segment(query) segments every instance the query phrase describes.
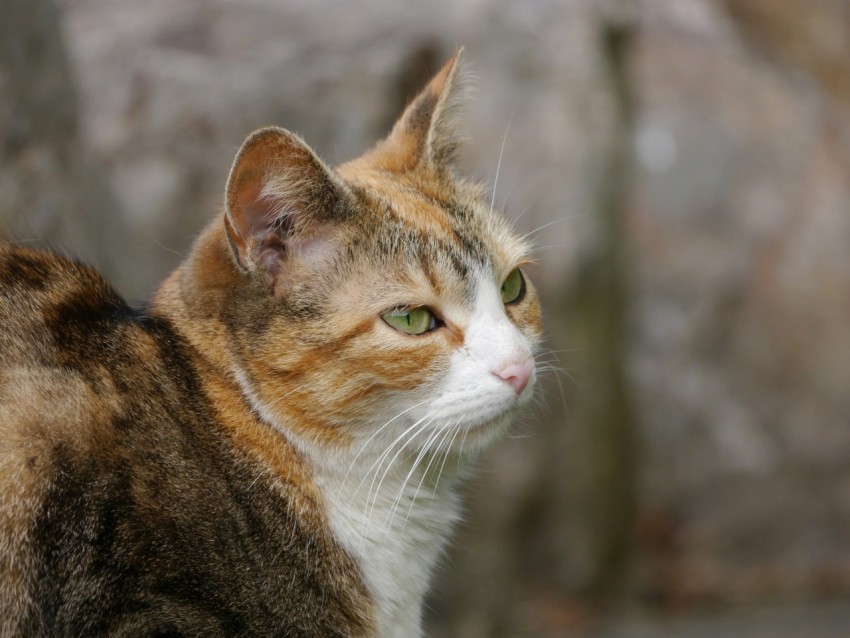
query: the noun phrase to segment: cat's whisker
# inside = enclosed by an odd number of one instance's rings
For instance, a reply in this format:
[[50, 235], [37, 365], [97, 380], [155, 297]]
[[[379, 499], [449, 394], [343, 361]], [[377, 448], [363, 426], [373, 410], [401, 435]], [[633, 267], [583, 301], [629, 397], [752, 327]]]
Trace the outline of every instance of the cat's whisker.
[[564, 243], [559, 243], [557, 244], [552, 244], [541, 246], [534, 246], [529, 250], [529, 254], [531, 255], [555, 248], [562, 248], [567, 245]]
[[[407, 485], [414, 474], [421, 460], [430, 454], [432, 443], [445, 432], [436, 428], [423, 445], [410, 470], [402, 482], [383, 522], [386, 537], [392, 526], [396, 510], [406, 490]], [[422, 475], [420, 482], [420, 486], [434, 457], [432, 456]]]
[[545, 391], [541, 391], [540, 395], [536, 394], [532, 399], [532, 404], [535, 408], [543, 410], [548, 410], [551, 408], [541, 395], [545, 395], [546, 393]]
[[549, 349], [541, 350], [537, 356], [545, 355], [549, 354], [553, 354], [572, 353], [579, 352], [582, 350], [579, 348], [572, 348], [570, 349], [563, 349], [555, 350]]
[[469, 428], [464, 426], [463, 431], [463, 435], [461, 441], [459, 453], [459, 457], [463, 457], [464, 446], [466, 441], [469, 430]]
[[357, 460], [367, 447], [372, 440], [382, 431], [397, 419], [414, 409], [423, 405], [432, 399], [427, 398], [426, 399], [403, 410], [394, 416], [374, 431], [361, 446], [352, 460], [340, 486], [340, 491], [343, 489], [349, 476], [355, 465]]
[[[566, 412], [567, 401], [560, 375], [554, 373], [552, 376], [558, 388], [558, 393], [561, 400], [561, 404]], [[559, 371], [571, 381], [575, 384], [577, 383], [574, 378], [564, 371]]]
[[515, 226], [519, 219], [521, 219], [532, 207], [531, 205], [524, 207], [521, 212], [512, 219], [513, 225], [514, 223]]
[[[397, 494], [390, 506], [387, 515], [382, 523], [384, 531], [384, 539], [390, 533], [391, 525], [387, 527], [387, 522], [397, 503], [403, 496], [407, 483], [415, 471], [422, 458], [427, 455], [431, 443], [440, 433], [440, 429], [436, 429], [428, 435], [410, 470], [401, 483]], [[380, 492], [380, 488], [391, 467], [398, 455], [398, 452], [388, 466], [378, 485], [378, 489], [372, 502], [372, 508], [369, 513], [368, 521], [371, 522], [375, 503]], [[421, 430], [410, 437], [401, 449], [403, 450], [423, 430]], [[433, 418], [426, 423], [426, 427], [433, 423]]]
[[[562, 406], [565, 413], [567, 410], [567, 403], [566, 398], [559, 374], [554, 374], [553, 377], [558, 387], [559, 393], [561, 398]], [[575, 379], [564, 370], [557, 370], [561, 372], [574, 383], [577, 383]], [[549, 370], [545, 369], [542, 371], [547, 372], [551, 370]]]
[[438, 488], [440, 479], [444, 470], [447, 461], [450, 454], [456, 438], [460, 431], [460, 430], [455, 424], [452, 427], [454, 433], [451, 438], [446, 447], [444, 456], [443, 461], [438, 472], [434, 485], [436, 490]]
[[[455, 439], [460, 430], [456, 420], [447, 430], [447, 432], [454, 432], [445, 450], [445, 455], [436, 479], [434, 483], [434, 491], [436, 492], [442, 472], [449, 455]], [[401, 528], [402, 532], [406, 529], [406, 526], [420, 490], [429, 468], [426, 468], [410, 503]], [[393, 511], [393, 520], [395, 515]]]
[[535, 368], [537, 372], [555, 372], [563, 374], [568, 374], [568, 370], [563, 367], [551, 362], [539, 362]]
[[539, 354], [535, 357], [535, 361], [537, 364], [544, 363], [549, 363], [554, 361], [561, 362], [562, 356], [558, 353], [552, 352], [548, 353]]
[[538, 363], [535, 369], [538, 374], [559, 374], [568, 377], [570, 376], [568, 369], [558, 365], [551, 363], [545, 362], [547, 363]]
[[538, 372], [556, 372], [567, 375], [567, 369], [561, 366], [556, 365], [555, 363], [545, 361], [543, 362], [537, 362], [535, 369]]
[[557, 380], [560, 376], [564, 376], [575, 384], [578, 384], [577, 379], [567, 370], [563, 368], [552, 365], [544, 365], [537, 368], [539, 374], [547, 374], [551, 373]]
[[[402, 444], [387, 465], [375, 489], [375, 481], [380, 470], [380, 465], [373, 478], [366, 501], [366, 506], [369, 507], [369, 513], [365, 523], [367, 527], [371, 522], [377, 500], [381, 490], [383, 483], [396, 460], [410, 442], [430, 425], [433, 420], [432, 418], [427, 420], [427, 417], [423, 417], [420, 422], [424, 421], [420, 427], [414, 432], [408, 436], [406, 441]], [[386, 459], [392, 449], [400, 439], [413, 430], [413, 426], [407, 430], [382, 453], [381, 458]]]
[[533, 235], [556, 224], [584, 217], [589, 215], [589, 213], [581, 213], [567, 216], [548, 222], [522, 235], [520, 239], [524, 240], [529, 239]]
[[[427, 420], [430, 416], [426, 415], [419, 419], [406, 429], [387, 446], [384, 450], [364, 474], [354, 492], [356, 494], [365, 481], [377, 466], [377, 469], [370, 485], [369, 494], [371, 497], [374, 482], [377, 477], [377, 473], [385, 460], [399, 442], [406, 438], [410, 432], [425, 422], [413, 436], [427, 427]], [[403, 444], [400, 449], [404, 448]]]
[[183, 254], [173, 249], [166, 246], [158, 240], [153, 236], [149, 236], [148, 239], [155, 245], [161, 249], [179, 257], [182, 258]]
[[[414, 505], [417, 497], [434, 461], [439, 457], [439, 453], [442, 446], [452, 432], [452, 427], [448, 427], [441, 430], [436, 430], [437, 434], [442, 434], [439, 441], [433, 449], [430, 449], [431, 443], [436, 441], [437, 437], [432, 437], [424, 448], [429, 452], [430, 456], [429, 460], [423, 471], [419, 482], [410, 503], [410, 508]], [[389, 517], [389, 525], [385, 527], [387, 530], [391, 529], [397, 509], [400, 503], [401, 497], [409, 479], [413, 472], [412, 470], [406, 478], [398, 495], [392, 506]]]
[[488, 220], [492, 220], [499, 175], [504, 150], [508, 134], [512, 120], [512, 117], [508, 122], [501, 146], [494, 181], [490, 207], [488, 215]]
[[[393, 502], [393, 508], [402, 497], [406, 484], [414, 473], [419, 463], [429, 452], [431, 442], [437, 438], [440, 434], [440, 430], [436, 429], [433, 433], [430, 434], [421, 448], [408, 473], [402, 483]], [[389, 516], [388, 512], [387, 519]], [[386, 523], [386, 518], [384, 522]]]

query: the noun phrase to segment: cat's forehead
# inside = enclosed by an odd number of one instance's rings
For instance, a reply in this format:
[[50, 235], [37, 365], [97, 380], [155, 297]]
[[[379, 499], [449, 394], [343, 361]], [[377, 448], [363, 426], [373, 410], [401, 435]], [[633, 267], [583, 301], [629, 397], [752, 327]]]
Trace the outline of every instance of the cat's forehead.
[[413, 266], [421, 266], [429, 277], [452, 275], [471, 284], [471, 272], [490, 273], [497, 281], [526, 259], [528, 250], [524, 243], [511, 229], [499, 212], [492, 209], [478, 186], [471, 183], [437, 179], [412, 173], [401, 175], [372, 170], [353, 170], [344, 175], [359, 198], [364, 232], [374, 241], [373, 247], [382, 255], [392, 258], [405, 258]]

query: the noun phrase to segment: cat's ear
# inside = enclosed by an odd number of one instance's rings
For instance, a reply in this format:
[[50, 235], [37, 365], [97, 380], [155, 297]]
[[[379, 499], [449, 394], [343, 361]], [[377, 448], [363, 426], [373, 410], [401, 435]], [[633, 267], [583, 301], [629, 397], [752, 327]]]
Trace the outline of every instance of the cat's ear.
[[322, 235], [326, 233], [328, 226], [346, 214], [347, 189], [341, 181], [297, 135], [276, 126], [256, 130], [245, 141], [236, 156], [227, 181], [225, 225], [227, 235], [237, 261], [243, 269], [251, 271], [261, 270], [272, 288], [286, 257], [322, 243]]
[[411, 170], [423, 165], [438, 171], [442, 171], [452, 166], [462, 139], [457, 112], [463, 96], [463, 88], [460, 80], [463, 51], [461, 47], [407, 107], [380, 148], [381, 153], [393, 159], [388, 167], [400, 171]]

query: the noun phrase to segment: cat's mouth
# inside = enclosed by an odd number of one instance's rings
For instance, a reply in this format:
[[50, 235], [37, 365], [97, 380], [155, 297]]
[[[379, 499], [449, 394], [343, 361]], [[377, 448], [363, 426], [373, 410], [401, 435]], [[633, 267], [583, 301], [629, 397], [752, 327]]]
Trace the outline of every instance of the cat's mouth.
[[528, 392], [512, 400], [507, 405], [503, 404], [496, 406], [491, 404], [482, 410], [472, 412], [462, 425], [463, 438], [467, 449], [471, 452], [484, 448], [504, 437], [518, 416], [531, 400], [533, 388], [529, 387]]

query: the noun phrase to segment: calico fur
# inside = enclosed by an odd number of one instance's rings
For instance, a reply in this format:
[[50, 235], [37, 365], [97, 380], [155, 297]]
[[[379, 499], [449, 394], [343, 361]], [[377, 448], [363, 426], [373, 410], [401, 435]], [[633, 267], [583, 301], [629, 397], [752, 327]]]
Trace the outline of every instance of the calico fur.
[[[94, 270], [62, 256], [4, 244], [0, 252], [0, 635], [53, 636], [105, 635], [260, 636], [420, 636], [420, 615], [430, 573], [459, 508], [452, 488], [470, 457], [500, 435], [533, 391], [532, 355], [540, 335], [540, 313], [535, 290], [526, 277], [523, 298], [506, 305], [498, 289], [510, 272], [528, 262], [528, 251], [476, 186], [455, 175], [458, 53], [414, 100], [386, 138], [358, 159], [331, 169], [298, 137], [274, 126], [255, 132], [243, 144], [228, 178], [224, 212], [203, 231], [188, 257], [144, 309], [131, 309]], [[438, 317], [435, 329], [421, 335], [401, 334], [380, 318], [400, 306], [432, 308]], [[532, 376], [512, 385], [507, 375], [516, 368]]]

